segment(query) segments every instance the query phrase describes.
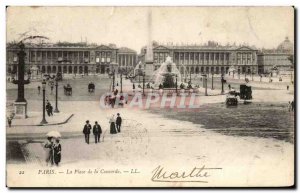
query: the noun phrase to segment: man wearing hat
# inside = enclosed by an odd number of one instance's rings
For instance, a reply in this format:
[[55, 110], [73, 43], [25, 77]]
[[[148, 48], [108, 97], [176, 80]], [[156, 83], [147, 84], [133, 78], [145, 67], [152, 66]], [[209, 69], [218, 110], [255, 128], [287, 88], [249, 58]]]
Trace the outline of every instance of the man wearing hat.
[[121, 118], [119, 113], [117, 113], [116, 123], [116, 127], [119, 133], [120, 131], [121, 133], [121, 128], [122, 118]]
[[83, 130], [83, 132], [85, 136], [85, 140], [88, 145], [89, 143], [89, 138], [91, 127], [90, 123], [89, 125], [89, 120], [87, 120]]
[[101, 126], [99, 125], [97, 121], [95, 121], [95, 125], [93, 127], [93, 133], [95, 137], [95, 143], [99, 142], [100, 144], [100, 136], [102, 132]]

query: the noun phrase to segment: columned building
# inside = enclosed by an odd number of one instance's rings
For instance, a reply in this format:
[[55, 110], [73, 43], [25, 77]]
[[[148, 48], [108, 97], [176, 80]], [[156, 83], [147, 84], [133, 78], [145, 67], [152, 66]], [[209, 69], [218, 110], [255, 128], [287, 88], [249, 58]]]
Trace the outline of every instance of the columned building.
[[258, 54], [258, 63], [259, 69], [262, 74], [272, 74], [270, 75], [277, 74], [283, 75], [285, 74], [289, 74], [293, 73], [294, 69], [294, 64], [292, 63], [294, 56], [294, 46], [292, 42], [286, 37], [286, 39], [281, 43], [280, 43], [276, 49], [262, 49]]
[[124, 71], [128, 72], [133, 70], [137, 63], [137, 55], [136, 51], [133, 50], [126, 47], [122, 47], [118, 49], [118, 59], [119, 69]]
[[[208, 45], [178, 45], [158, 45], [153, 48], [154, 56], [154, 61], [155, 69], [158, 69], [161, 64], [165, 61], [167, 56], [171, 56], [175, 64], [182, 74], [188, 73], [189, 74], [202, 74], [213, 73], [215, 74], [228, 73], [230, 68], [234, 68], [237, 73], [245, 73], [249, 74], [253, 73], [257, 73], [258, 66], [257, 65], [257, 55], [258, 49], [246, 46], [220, 46], [215, 43], [210, 42]], [[142, 61], [146, 52], [145, 48], [141, 49], [141, 54], [139, 58]]]
[[[27, 44], [25, 45], [26, 53], [25, 62], [27, 71], [32, 68], [36, 68], [38, 69], [36, 73], [41, 73], [54, 74], [58, 72], [66, 74], [88, 74], [93, 73], [102, 74], [111, 72], [113, 68], [117, 70], [120, 65], [127, 65], [131, 67], [135, 66], [137, 56], [136, 52], [128, 48], [117, 48], [114, 44], [106, 45], [96, 45], [92, 46], [84, 44], [72, 45], [65, 43], [60, 43], [52, 45], [33, 45]], [[18, 47], [7, 45], [7, 72], [9, 73], [16, 72], [18, 61]]]

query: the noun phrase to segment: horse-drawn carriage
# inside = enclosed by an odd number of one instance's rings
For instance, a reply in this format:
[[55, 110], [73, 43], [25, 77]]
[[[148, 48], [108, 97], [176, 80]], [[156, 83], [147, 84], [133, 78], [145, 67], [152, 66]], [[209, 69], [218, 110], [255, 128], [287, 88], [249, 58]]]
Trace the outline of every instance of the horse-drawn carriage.
[[95, 84], [91, 82], [88, 84], [88, 91], [89, 93], [93, 93], [95, 90]]
[[68, 85], [67, 83], [67, 86], [64, 86], [64, 94], [67, 96], [71, 96], [72, 94], [72, 88], [69, 83]]

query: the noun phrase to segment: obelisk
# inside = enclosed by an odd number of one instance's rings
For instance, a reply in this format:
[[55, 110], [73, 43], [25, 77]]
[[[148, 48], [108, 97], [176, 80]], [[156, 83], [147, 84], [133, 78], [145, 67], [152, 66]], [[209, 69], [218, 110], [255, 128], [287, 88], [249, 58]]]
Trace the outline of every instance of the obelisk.
[[151, 79], [154, 71], [153, 52], [152, 31], [152, 12], [150, 7], [148, 10], [148, 24], [147, 22], [148, 28], [148, 41], [146, 54], [145, 59], [144, 69], [145, 71], [145, 80], [148, 81]]

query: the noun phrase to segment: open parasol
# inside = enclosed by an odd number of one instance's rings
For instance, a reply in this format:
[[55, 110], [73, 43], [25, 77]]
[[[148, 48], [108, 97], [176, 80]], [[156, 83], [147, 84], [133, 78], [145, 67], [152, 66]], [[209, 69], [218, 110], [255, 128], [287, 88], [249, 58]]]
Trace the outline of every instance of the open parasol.
[[49, 137], [60, 138], [61, 136], [61, 134], [57, 131], [51, 131], [47, 133], [46, 136]]

